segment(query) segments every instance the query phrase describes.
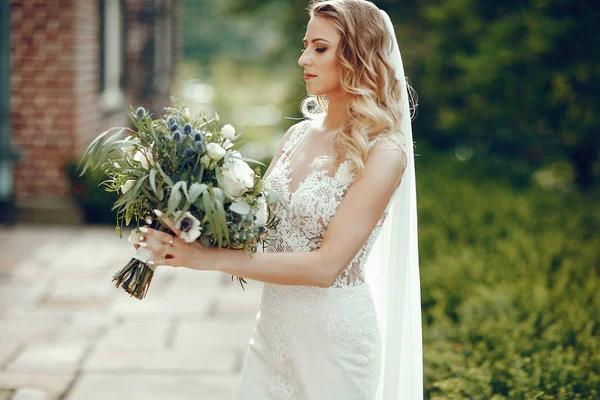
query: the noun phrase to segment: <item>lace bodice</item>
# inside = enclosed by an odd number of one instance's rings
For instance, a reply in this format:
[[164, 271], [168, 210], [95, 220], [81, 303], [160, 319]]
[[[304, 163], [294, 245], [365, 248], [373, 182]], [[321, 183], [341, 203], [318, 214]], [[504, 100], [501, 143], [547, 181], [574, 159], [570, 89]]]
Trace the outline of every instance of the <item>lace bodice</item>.
[[[276, 190], [288, 201], [288, 210], [279, 205], [274, 206], [274, 211], [280, 222], [276, 230], [269, 232], [267, 252], [310, 252], [320, 248], [324, 234], [336, 211], [355, 177], [350, 160], [346, 159], [338, 165], [333, 165], [333, 158], [327, 151], [327, 143], [315, 134], [308, 140], [307, 136], [311, 136], [311, 121], [303, 121], [294, 126], [291, 135], [284, 145], [282, 154], [265, 180], [265, 188]], [[389, 209], [391, 201], [363, 246], [334, 282], [333, 287], [363, 284], [365, 280], [364, 266], [371, 249], [380, 231]], [[391, 138], [384, 136], [370, 142], [370, 148], [379, 141]], [[402, 148], [401, 143], [396, 143], [398, 147]]]

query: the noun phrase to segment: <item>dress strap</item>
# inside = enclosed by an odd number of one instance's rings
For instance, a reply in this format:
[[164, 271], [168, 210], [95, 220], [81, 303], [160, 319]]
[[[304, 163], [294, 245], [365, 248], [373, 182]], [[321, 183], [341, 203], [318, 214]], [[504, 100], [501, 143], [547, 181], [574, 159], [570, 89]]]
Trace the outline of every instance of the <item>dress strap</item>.
[[286, 155], [293, 151], [302, 140], [308, 130], [308, 128], [311, 124], [311, 120], [303, 120], [295, 125], [291, 134], [289, 138], [286, 142], [283, 147], [283, 154]]

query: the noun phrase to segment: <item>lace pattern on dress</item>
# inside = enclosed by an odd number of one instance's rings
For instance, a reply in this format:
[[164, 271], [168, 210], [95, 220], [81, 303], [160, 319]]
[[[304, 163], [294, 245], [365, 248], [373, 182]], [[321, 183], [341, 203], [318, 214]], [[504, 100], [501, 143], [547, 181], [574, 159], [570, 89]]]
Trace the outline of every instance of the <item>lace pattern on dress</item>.
[[[311, 170], [292, 193], [290, 193], [291, 154], [308, 133], [311, 121], [303, 121], [296, 126], [288, 141], [284, 143], [282, 155], [265, 181], [265, 187], [279, 191], [288, 201], [289, 212], [282, 207], [275, 207], [274, 212], [282, 220], [276, 231], [269, 233], [270, 244], [266, 251], [273, 252], [313, 251], [320, 248], [325, 231], [354, 179], [355, 175], [351, 167], [351, 162], [348, 158], [338, 166], [333, 175], [322, 169]], [[389, 204], [373, 231], [366, 242], [349, 264], [336, 279], [333, 286], [338, 287], [363, 284], [365, 280], [364, 266], [388, 213]], [[385, 141], [404, 152], [404, 148], [399, 135], [381, 135], [370, 142], [369, 148], [380, 142]]]

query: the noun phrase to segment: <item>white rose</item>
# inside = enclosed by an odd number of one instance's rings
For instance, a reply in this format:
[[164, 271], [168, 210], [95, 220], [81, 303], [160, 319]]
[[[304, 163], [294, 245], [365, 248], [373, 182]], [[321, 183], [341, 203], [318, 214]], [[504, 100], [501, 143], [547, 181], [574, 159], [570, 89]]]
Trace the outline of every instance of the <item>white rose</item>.
[[201, 162], [204, 166], [207, 169], [211, 162], [211, 160], [207, 155], [203, 155], [200, 160]]
[[143, 168], [145, 169], [149, 169], [149, 166], [153, 164], [154, 162], [153, 156], [151, 151], [149, 151], [146, 149], [139, 149], [134, 155], [133, 159], [141, 163]]
[[128, 180], [121, 186], [121, 190], [123, 194], [130, 190], [134, 185], [136, 182], [136, 180]]
[[234, 127], [232, 125], [228, 124], [222, 127], [221, 133], [222, 137], [226, 139], [233, 139], [233, 136], [234, 138], [236, 132]]
[[255, 174], [248, 164], [242, 160], [231, 158], [224, 166], [222, 171], [223, 179], [223, 190], [225, 195], [231, 198], [236, 198], [244, 194], [250, 189], [254, 187], [254, 178]]
[[221, 160], [224, 156], [225, 156], [226, 152], [221, 146], [216, 143], [209, 143], [207, 146], [207, 151], [208, 155], [212, 160], [217, 161]]
[[266, 200], [264, 195], [258, 199], [258, 201], [255, 210], [255, 214], [257, 218], [255, 222], [255, 224], [259, 226], [263, 226], [267, 224], [268, 213]]
[[135, 150], [135, 145], [139, 144], [139, 140], [136, 138], [132, 139], [132, 136], [128, 136], [125, 140], [126, 142], [130, 142], [135, 143], [130, 146], [125, 147], [121, 148], [122, 151], [128, 153], [133, 153]]

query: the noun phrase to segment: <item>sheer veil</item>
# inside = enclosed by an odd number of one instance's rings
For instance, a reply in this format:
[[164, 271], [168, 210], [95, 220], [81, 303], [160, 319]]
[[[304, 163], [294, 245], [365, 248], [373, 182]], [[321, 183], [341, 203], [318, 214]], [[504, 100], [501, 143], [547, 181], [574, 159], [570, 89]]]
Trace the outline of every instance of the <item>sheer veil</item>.
[[382, 341], [382, 368], [376, 400], [421, 400], [423, 396], [423, 372], [420, 289], [417, 225], [416, 190], [413, 143], [409, 100], [410, 94], [404, 73], [402, 60], [393, 25], [387, 13], [380, 9], [392, 41], [390, 57], [401, 85], [403, 114], [399, 136], [407, 157], [407, 165], [401, 183], [394, 196], [391, 207], [381, 232], [372, 251], [370, 259], [366, 268], [368, 281], [372, 289]]

